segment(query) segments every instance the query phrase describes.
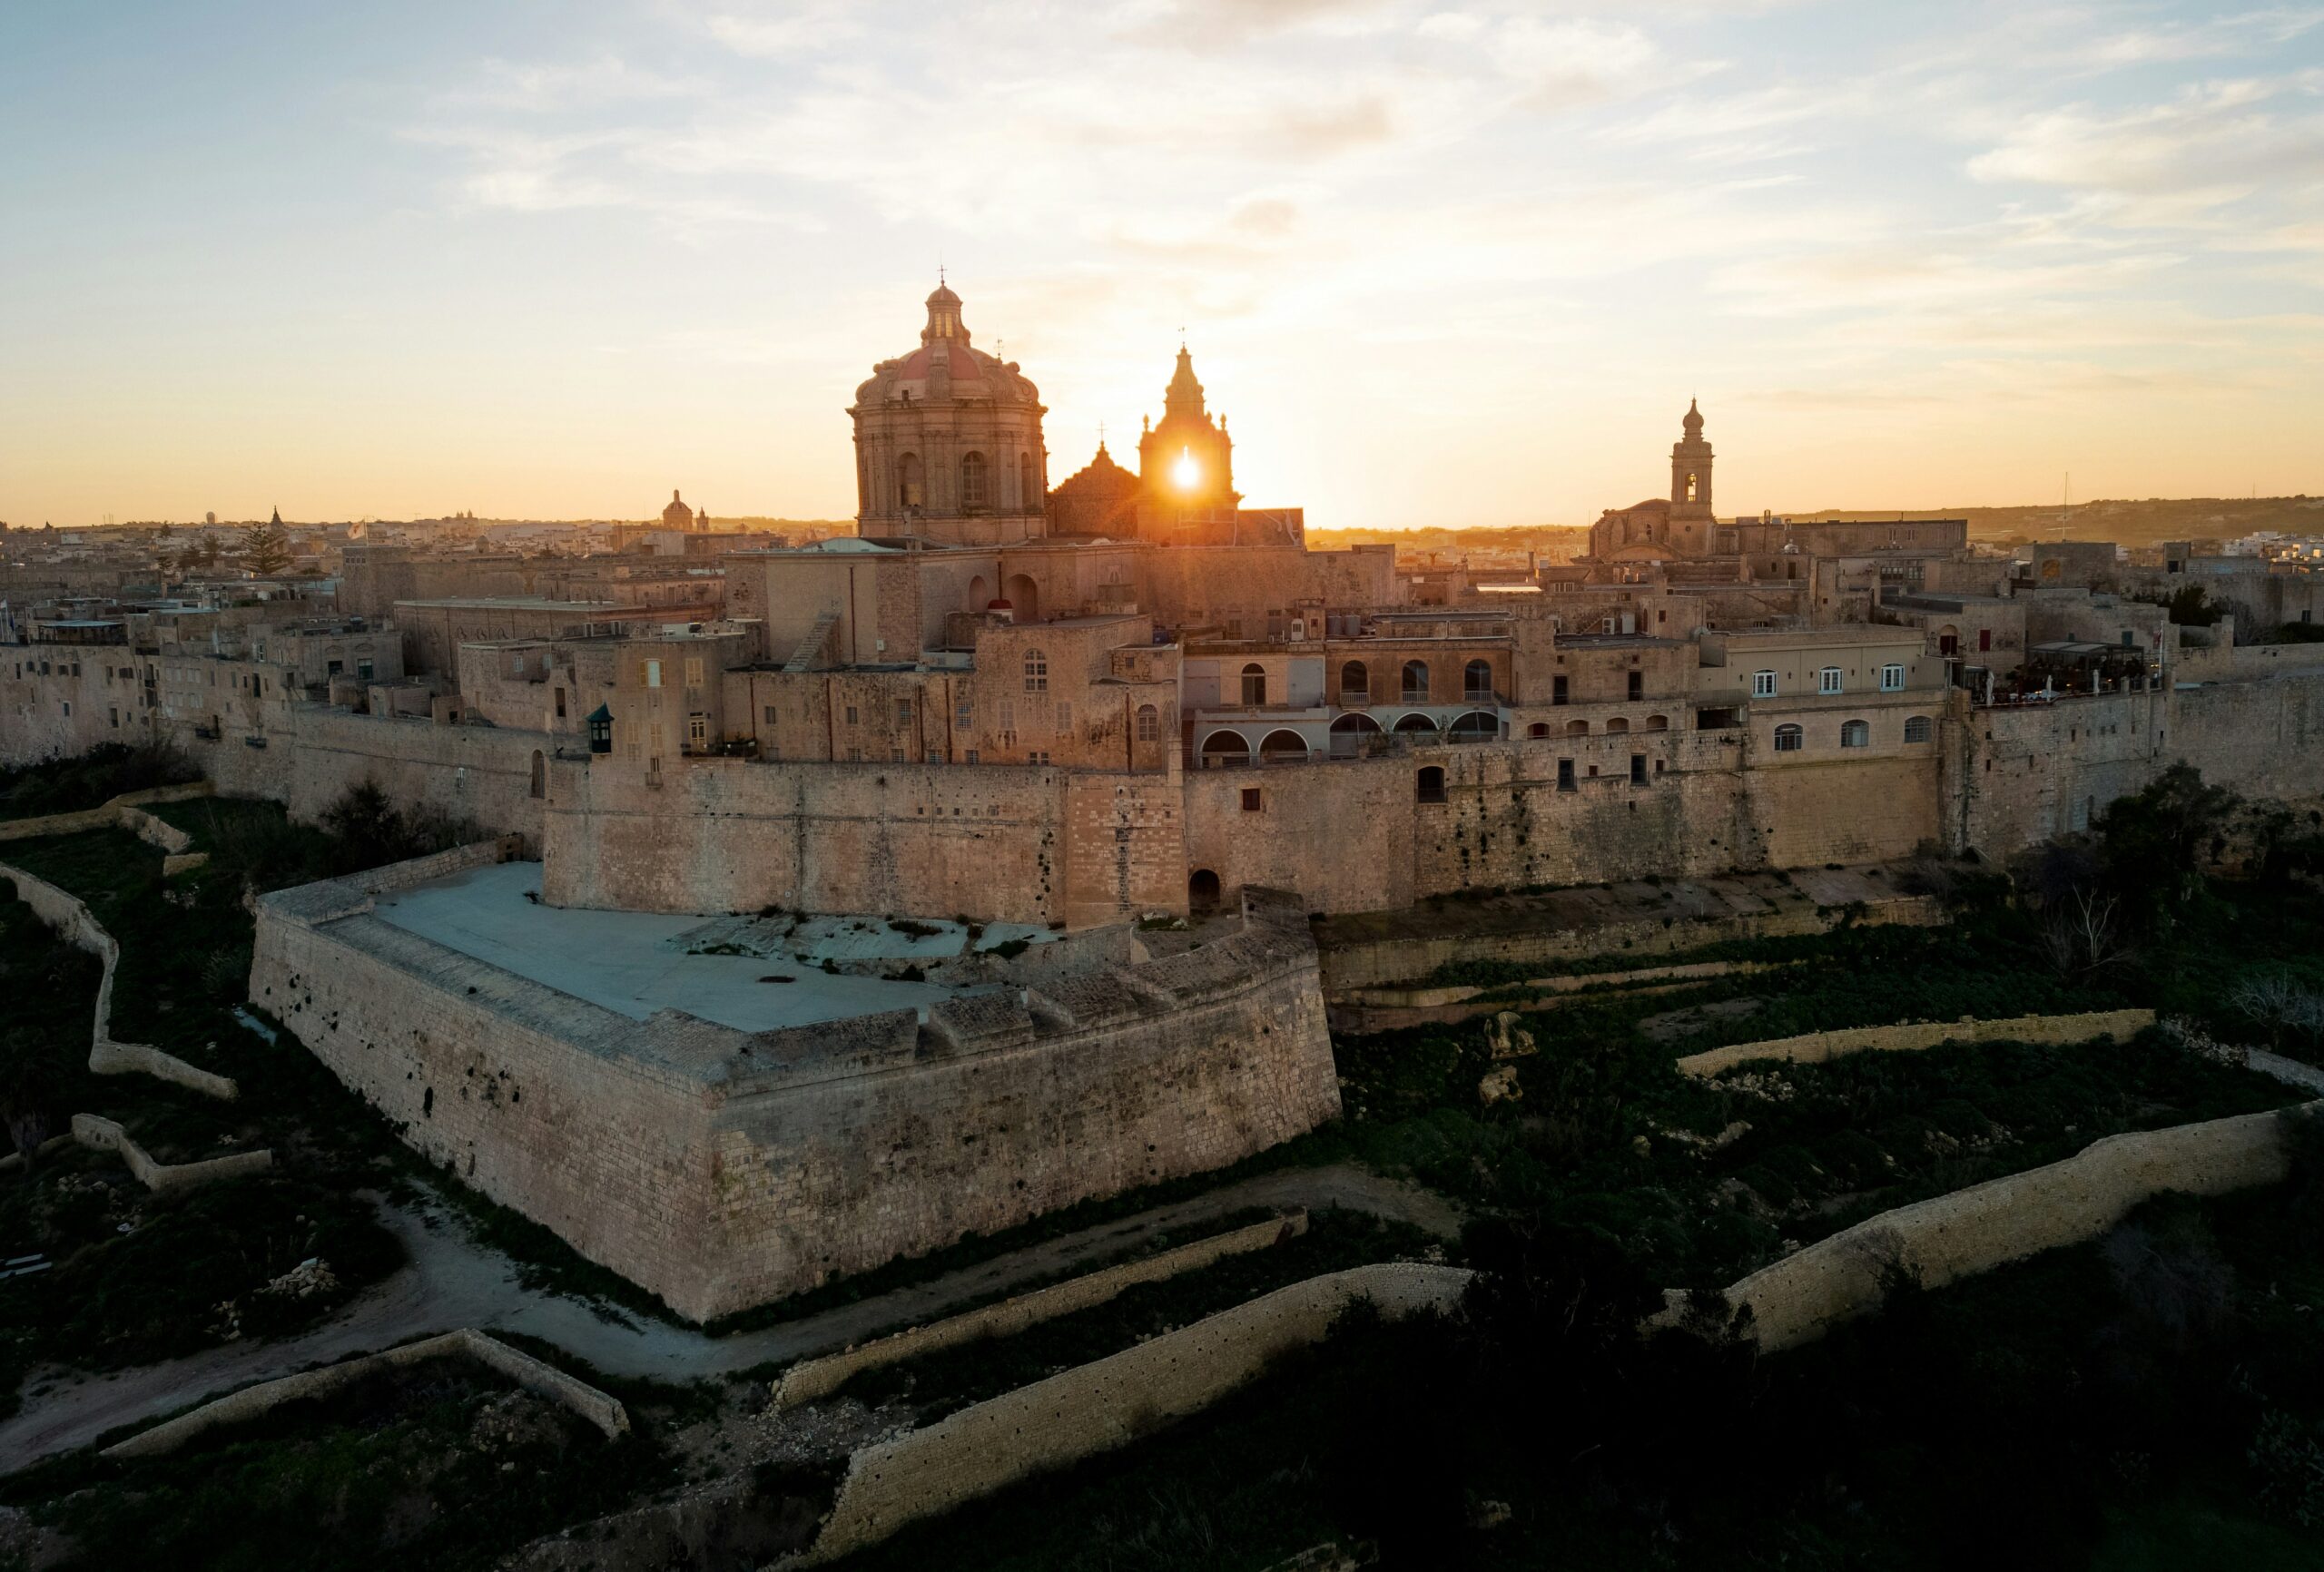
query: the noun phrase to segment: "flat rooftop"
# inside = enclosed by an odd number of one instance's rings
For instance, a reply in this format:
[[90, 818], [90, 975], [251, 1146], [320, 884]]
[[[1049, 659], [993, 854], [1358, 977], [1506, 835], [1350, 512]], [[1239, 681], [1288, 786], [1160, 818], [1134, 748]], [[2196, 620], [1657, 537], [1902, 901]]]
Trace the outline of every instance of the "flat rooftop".
[[[743, 1031], [766, 1031], [927, 1005], [960, 995], [996, 991], [996, 984], [960, 987], [823, 971], [822, 963], [873, 962], [894, 973], [961, 955], [970, 941], [960, 924], [931, 919], [899, 932], [880, 917], [753, 918], [560, 909], [538, 904], [541, 868], [537, 862], [517, 861], [485, 867], [377, 897], [374, 913], [378, 919], [529, 980], [638, 1020], [669, 1007]], [[1055, 936], [1024, 925], [984, 926], [975, 945], [984, 950], [1015, 938], [1044, 943]]]

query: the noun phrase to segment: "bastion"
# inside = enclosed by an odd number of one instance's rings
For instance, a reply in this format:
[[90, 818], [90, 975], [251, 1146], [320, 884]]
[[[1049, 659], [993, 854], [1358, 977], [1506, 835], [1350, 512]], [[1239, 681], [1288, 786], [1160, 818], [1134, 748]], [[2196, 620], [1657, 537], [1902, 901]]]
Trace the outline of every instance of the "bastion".
[[1257, 889], [1177, 954], [1152, 954], [1127, 925], [1070, 935], [884, 918], [714, 917], [559, 909], [539, 904], [539, 864], [516, 861], [514, 842], [491, 843], [272, 894], [261, 901], [250, 994], [422, 1154], [701, 1321], [1096, 1196], [1222, 1166], [1316, 1126], [1340, 1110], [1315, 950], [1299, 902]]

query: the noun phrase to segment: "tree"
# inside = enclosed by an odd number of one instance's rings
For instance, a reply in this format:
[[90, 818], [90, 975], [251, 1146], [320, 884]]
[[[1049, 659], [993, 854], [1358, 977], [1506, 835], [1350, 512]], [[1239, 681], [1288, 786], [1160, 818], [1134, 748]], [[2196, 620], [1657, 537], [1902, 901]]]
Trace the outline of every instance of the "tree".
[[270, 576], [281, 574], [290, 565], [290, 556], [289, 536], [277, 514], [268, 523], [251, 525], [242, 534], [241, 555], [244, 567], [256, 576]]

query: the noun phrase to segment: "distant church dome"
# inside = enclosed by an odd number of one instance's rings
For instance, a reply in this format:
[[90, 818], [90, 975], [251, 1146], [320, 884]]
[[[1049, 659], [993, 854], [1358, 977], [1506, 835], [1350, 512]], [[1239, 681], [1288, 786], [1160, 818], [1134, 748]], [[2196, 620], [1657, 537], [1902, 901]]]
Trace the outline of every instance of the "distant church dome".
[[681, 499], [679, 491], [674, 488], [671, 501], [661, 513], [664, 527], [684, 531], [692, 529], [694, 524], [694, 514]]

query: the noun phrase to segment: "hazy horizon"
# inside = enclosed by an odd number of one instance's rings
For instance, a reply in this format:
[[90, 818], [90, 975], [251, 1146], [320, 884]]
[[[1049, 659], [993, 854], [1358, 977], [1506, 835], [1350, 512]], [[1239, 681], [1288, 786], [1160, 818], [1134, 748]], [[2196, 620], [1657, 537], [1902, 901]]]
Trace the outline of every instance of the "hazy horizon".
[[1567, 527], [1663, 490], [1665, 456], [1690, 396], [1708, 416], [1721, 514], [1825, 511], [1835, 496], [1948, 496], [1947, 508], [2043, 505], [2071, 470], [2076, 496], [2223, 498], [2318, 492], [2306, 427], [2324, 371], [2324, 10], [2160, 5], [1883, 8], [1805, 4], [1472, 6], [1294, 0], [1145, 0], [1103, 7], [998, 3], [951, 15], [883, 5], [412, 5], [373, 15], [251, 1], [213, 6], [16, 7], [0, 17], [0, 340], [9, 347], [0, 516], [21, 528], [134, 517], [648, 516], [675, 486], [716, 517], [850, 517], [854, 465], [844, 407], [873, 363], [913, 346], [940, 260], [979, 344], [1019, 362], [1043, 390], [1053, 481], [1088, 462], [1102, 421], [1120, 457], [1156, 412], [1182, 327], [1214, 408], [1230, 418], [1247, 504], [1305, 506], [1311, 528]]

